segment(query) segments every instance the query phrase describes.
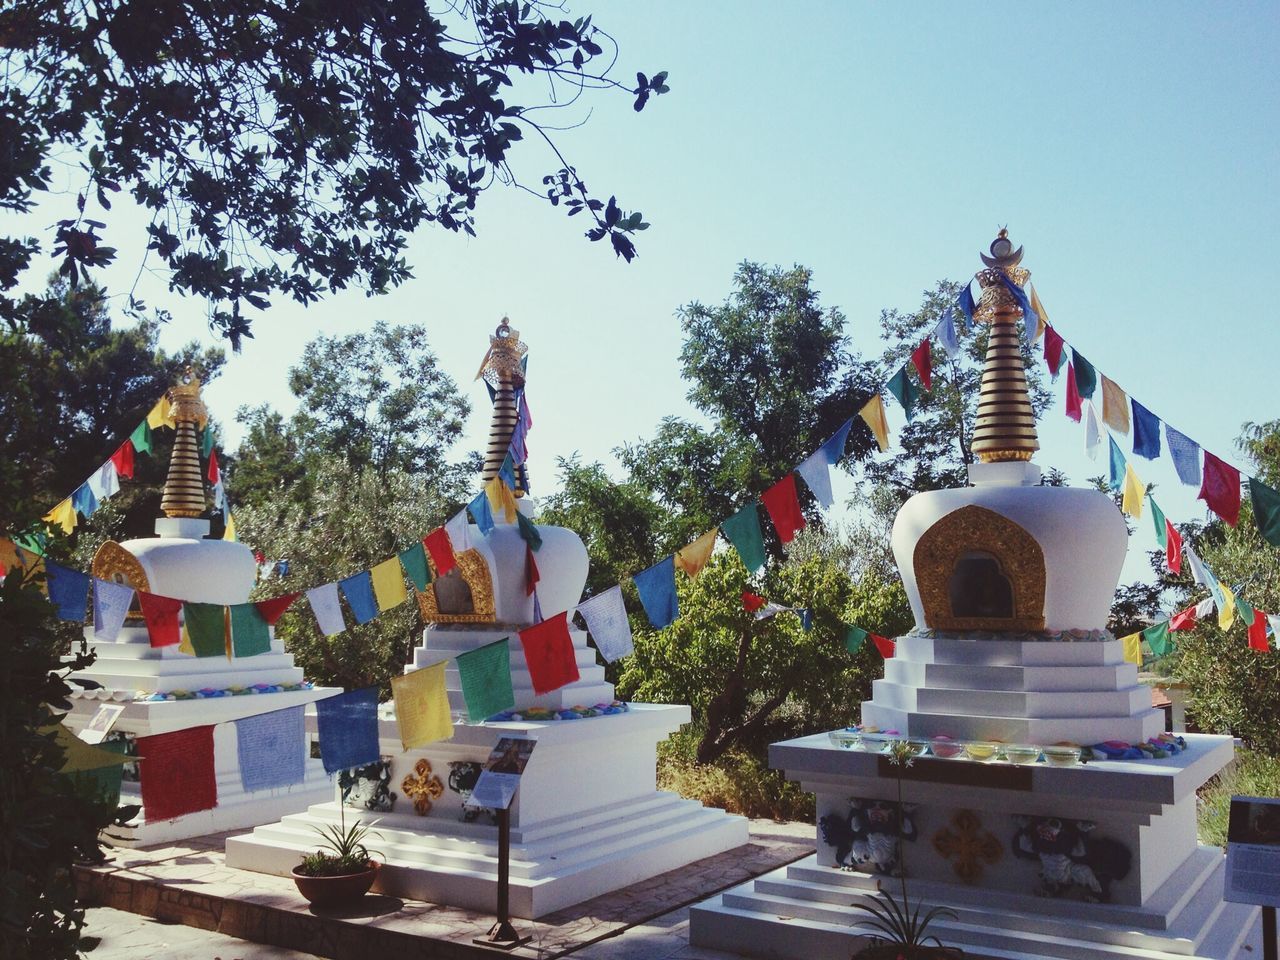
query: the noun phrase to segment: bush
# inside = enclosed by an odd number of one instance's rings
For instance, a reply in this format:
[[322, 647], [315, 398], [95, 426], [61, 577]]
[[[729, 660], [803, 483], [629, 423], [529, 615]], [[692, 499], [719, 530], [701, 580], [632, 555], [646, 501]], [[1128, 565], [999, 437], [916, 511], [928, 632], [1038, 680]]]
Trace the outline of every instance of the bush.
[[1200, 789], [1199, 796], [1198, 832], [1201, 842], [1225, 847], [1230, 800], [1233, 795], [1269, 797], [1280, 796], [1280, 758], [1245, 749], [1238, 749], [1234, 762]]
[[699, 731], [686, 730], [673, 736], [660, 746], [658, 762], [658, 784], [660, 789], [675, 791], [684, 797], [698, 800], [705, 806], [716, 807], [751, 818], [766, 818], [778, 821], [813, 821], [815, 814], [814, 797], [795, 783], [785, 780], [781, 772], [769, 769], [760, 759], [743, 750], [729, 750], [714, 763], [700, 764], [695, 759], [696, 747], [701, 735]]

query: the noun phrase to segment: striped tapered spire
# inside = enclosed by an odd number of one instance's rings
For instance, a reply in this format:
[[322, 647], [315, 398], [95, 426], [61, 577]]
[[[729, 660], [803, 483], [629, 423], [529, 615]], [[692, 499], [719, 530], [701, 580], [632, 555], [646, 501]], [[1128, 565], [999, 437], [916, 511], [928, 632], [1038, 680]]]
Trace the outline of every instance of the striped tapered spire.
[[[497, 476], [510, 451], [512, 437], [519, 420], [518, 392], [524, 388], [524, 359], [529, 347], [519, 339], [519, 332], [510, 326], [509, 318], [504, 317], [490, 339], [490, 345], [476, 379], [483, 377], [489, 386], [493, 403], [493, 410], [481, 482], [487, 482]], [[514, 469], [515, 479], [514, 492], [518, 498], [528, 491], [526, 464], [519, 464]]]
[[1021, 246], [1015, 251], [1003, 228], [990, 248], [991, 256], [981, 255], [987, 267], [976, 276], [984, 291], [974, 319], [991, 323], [991, 329], [984, 365], [971, 450], [980, 462], [1027, 461], [1039, 448], [1034, 414], [1029, 397], [1021, 345], [1021, 308], [1006, 285], [1005, 279], [1021, 288], [1029, 278], [1029, 271], [1019, 266], [1023, 253]]
[[171, 388], [168, 393], [176, 434], [162, 497], [161, 508], [166, 517], [194, 518], [202, 516], [207, 508], [204, 478], [200, 463], [197, 430], [207, 423], [207, 411], [200, 397], [200, 381], [190, 374], [187, 382]]

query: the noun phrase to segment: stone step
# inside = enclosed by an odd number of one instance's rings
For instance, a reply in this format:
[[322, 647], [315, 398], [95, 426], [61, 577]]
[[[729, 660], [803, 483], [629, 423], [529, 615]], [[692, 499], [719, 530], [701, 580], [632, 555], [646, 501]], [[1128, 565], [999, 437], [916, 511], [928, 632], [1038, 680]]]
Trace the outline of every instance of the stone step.
[[1130, 663], [1080, 666], [1026, 667], [1018, 665], [973, 665], [910, 662], [896, 656], [885, 662], [885, 680], [902, 685], [947, 689], [979, 689], [993, 691], [1050, 691], [1113, 690], [1137, 686], [1137, 667]]
[[920, 687], [903, 685], [883, 679], [873, 681], [873, 702], [902, 710], [935, 714], [980, 715], [1026, 718], [1075, 718], [1128, 717], [1151, 708], [1151, 696], [1148, 687], [1135, 685], [1125, 689], [1061, 691], [1024, 691]]

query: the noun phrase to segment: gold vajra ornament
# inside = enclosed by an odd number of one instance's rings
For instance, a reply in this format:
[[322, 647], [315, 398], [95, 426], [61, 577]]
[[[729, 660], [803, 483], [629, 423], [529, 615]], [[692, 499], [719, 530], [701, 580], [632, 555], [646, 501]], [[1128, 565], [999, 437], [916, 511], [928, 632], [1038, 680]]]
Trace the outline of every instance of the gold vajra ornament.
[[995, 864], [1003, 857], [1003, 847], [996, 837], [982, 828], [979, 818], [972, 811], [960, 810], [953, 815], [950, 826], [942, 828], [933, 838], [933, 844], [936, 851], [945, 858], [952, 861], [953, 871], [963, 882], [971, 884], [979, 881], [984, 871], [984, 864]]
[[444, 794], [444, 787], [439, 777], [433, 774], [430, 762], [425, 759], [419, 759], [415, 765], [413, 774], [405, 778], [402, 784], [403, 793], [413, 801], [415, 812], [422, 817], [428, 815], [435, 801]]

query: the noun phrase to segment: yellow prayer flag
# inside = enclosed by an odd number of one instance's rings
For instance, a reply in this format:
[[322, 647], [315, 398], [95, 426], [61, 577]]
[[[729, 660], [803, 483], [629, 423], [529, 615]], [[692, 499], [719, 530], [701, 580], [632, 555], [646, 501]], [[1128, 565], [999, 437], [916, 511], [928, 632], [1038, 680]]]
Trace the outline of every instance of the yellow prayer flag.
[[7, 569], [25, 566], [23, 559], [16, 544], [13, 541], [6, 538], [0, 538], [0, 567]]
[[163, 426], [172, 428], [176, 427], [176, 422], [173, 416], [172, 405], [167, 396], [163, 396], [155, 405], [147, 415], [146, 422], [153, 430]]
[[1224, 602], [1218, 606], [1218, 619], [1220, 630], [1225, 631], [1230, 629], [1234, 622], [1236, 614], [1236, 606], [1234, 593], [1225, 583], [1219, 582], [1219, 587], [1225, 598]]
[[49, 512], [42, 519], [62, 529], [64, 533], [69, 534], [74, 530], [77, 524], [77, 514], [71, 499], [67, 498], [56, 506]]
[[485, 484], [485, 492], [490, 504], [491, 510], [496, 518], [500, 513], [506, 523], [516, 523], [517, 511], [516, 501], [513, 492], [504, 479], [500, 475], [493, 478]]
[[64, 760], [60, 772], [69, 773], [93, 770], [130, 763], [137, 759], [93, 746], [81, 740], [64, 724], [42, 728], [38, 731], [43, 735], [54, 734], [56, 741], [64, 750]]
[[1104, 375], [1100, 375], [1103, 398], [1103, 420], [1111, 428], [1119, 433], [1127, 435], [1130, 429], [1129, 401], [1126, 394], [1120, 387]]
[[1141, 633], [1135, 633], [1121, 638], [1124, 654], [1124, 660], [1134, 664], [1140, 668], [1142, 664], [1141, 647]]
[[675, 566], [683, 571], [691, 578], [696, 578], [708, 561], [711, 555], [715, 544], [718, 528], [712, 528], [684, 548], [676, 552], [674, 560]]
[[877, 392], [859, 411], [859, 415], [867, 424], [875, 436], [881, 452], [887, 450], [889, 442], [887, 419], [882, 395]]
[[446, 660], [392, 679], [391, 683], [397, 720], [403, 747], [407, 750], [435, 741], [452, 738], [453, 730], [450, 708], [445, 682]]
[[1037, 327], [1034, 339], [1038, 341], [1044, 333], [1048, 325], [1047, 313], [1044, 308], [1033, 285], [1029, 285], [1030, 293], [1030, 302], [1038, 317]]
[[374, 566], [370, 571], [374, 594], [380, 611], [385, 611], [402, 603], [408, 598], [401, 567], [398, 558], [393, 557]]
[[233, 514], [228, 513], [225, 522], [223, 540], [233, 542], [237, 542], [236, 531]]
[[194, 657], [196, 653], [185, 623], [181, 626], [180, 637], [180, 642], [178, 646], [178, 652]]
[[1135, 518], [1141, 518], [1143, 501], [1145, 497], [1145, 486], [1140, 480], [1134, 470], [1132, 463], [1126, 463], [1123, 485], [1123, 494], [1121, 507], [1123, 512]]

